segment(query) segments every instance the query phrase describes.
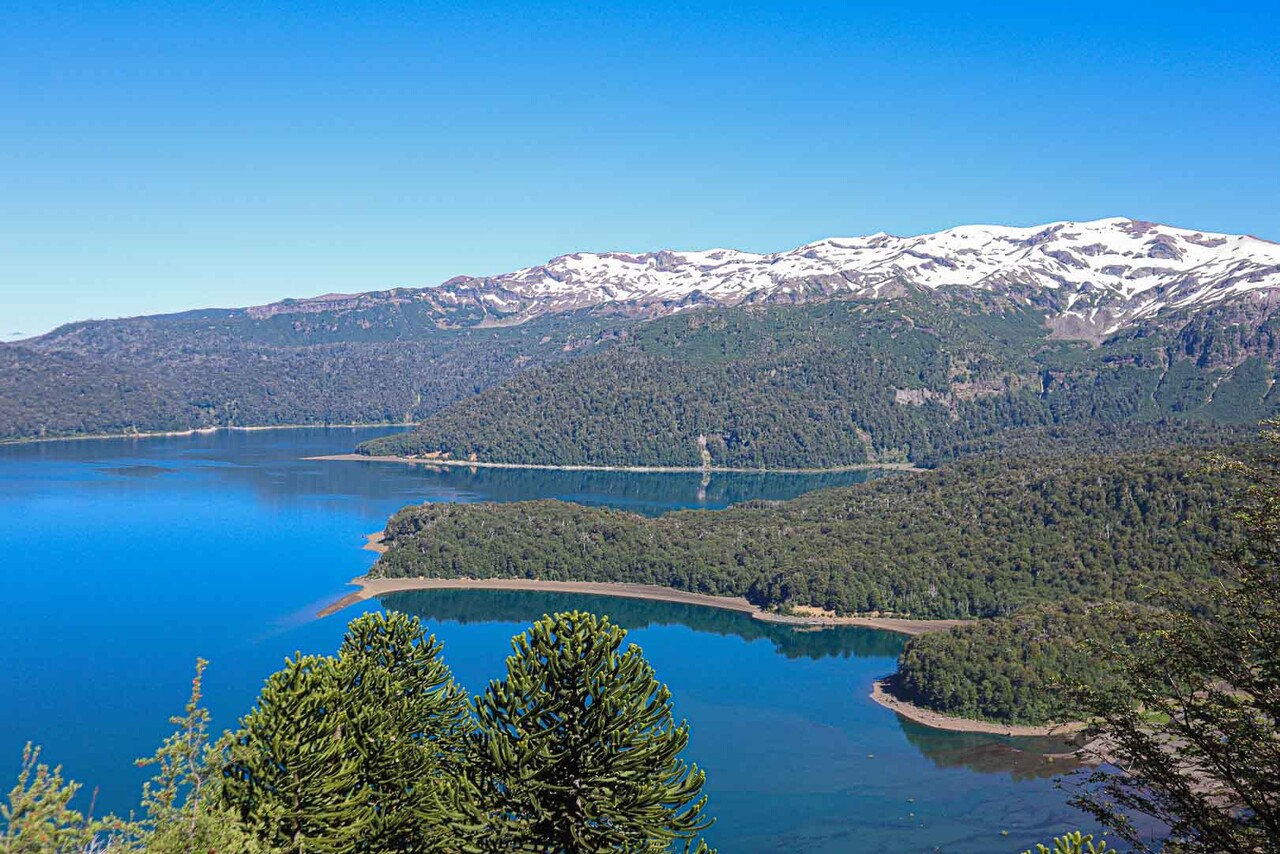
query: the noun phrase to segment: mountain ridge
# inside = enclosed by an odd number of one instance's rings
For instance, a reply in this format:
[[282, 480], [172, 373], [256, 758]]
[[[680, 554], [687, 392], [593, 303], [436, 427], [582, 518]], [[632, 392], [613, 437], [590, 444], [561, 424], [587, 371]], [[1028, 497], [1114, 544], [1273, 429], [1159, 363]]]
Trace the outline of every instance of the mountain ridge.
[[1045, 301], [1050, 311], [1075, 320], [1071, 327], [1091, 338], [1113, 333], [1130, 322], [1157, 314], [1164, 309], [1207, 304], [1245, 292], [1280, 288], [1280, 245], [1250, 236], [1197, 231], [1118, 217], [1085, 222], [1064, 221], [1029, 227], [970, 225], [912, 237], [899, 237], [880, 232], [864, 237], [823, 239], [784, 252], [760, 254], [731, 250], [577, 253], [559, 256], [545, 264], [491, 277], [456, 277], [440, 287], [478, 292], [501, 309], [510, 309], [509, 293], [556, 307], [613, 304], [643, 306], [658, 303], [675, 310], [702, 301], [724, 306], [755, 302], [795, 302], [837, 296], [872, 298], [897, 295], [905, 284], [934, 289], [960, 286], [1005, 293], [1056, 295]]
[[[329, 295], [238, 309], [208, 309], [111, 321], [80, 321], [36, 338], [0, 344], [0, 439], [188, 430], [208, 427], [424, 421], [450, 407], [459, 407], [425, 448], [518, 462], [538, 448], [551, 453], [539, 463], [624, 458], [631, 448], [648, 464], [688, 450], [704, 434], [718, 464], [841, 465], [876, 459], [930, 459], [945, 450], [930, 436], [964, 444], [983, 438], [954, 426], [988, 421], [990, 429], [1069, 421], [1166, 418], [1237, 422], [1270, 414], [1280, 403], [1272, 389], [1280, 372], [1280, 245], [1240, 235], [1222, 235], [1115, 218], [1035, 227], [967, 226], [908, 239], [885, 235], [824, 240], [772, 256], [738, 252], [577, 253], [497, 277], [457, 278], [440, 287]], [[584, 408], [592, 398], [607, 409], [631, 388], [653, 395], [630, 406], [655, 406], [663, 431], [625, 422], [624, 412], [597, 418]], [[553, 447], [518, 430], [495, 433], [515, 412], [558, 432], [574, 412], [578, 444]]]
[[581, 252], [562, 254], [542, 264], [490, 276], [455, 276], [438, 285], [319, 295], [239, 308], [210, 308], [108, 321], [80, 321], [16, 343], [36, 344], [64, 335], [83, 324], [226, 316], [261, 321], [279, 316], [358, 311], [386, 305], [413, 306], [441, 327], [515, 325], [539, 316], [589, 309], [613, 311], [647, 318], [673, 313], [699, 305], [786, 304], [833, 298], [887, 298], [912, 285], [932, 290], [963, 287], [1013, 295], [1045, 308], [1048, 323], [1058, 336], [1096, 340], [1166, 310], [1200, 306], [1248, 293], [1280, 290], [1280, 243], [1253, 236], [1193, 230], [1120, 217], [1090, 221], [1060, 221], [1036, 226], [964, 225], [907, 238], [880, 232], [868, 236], [824, 238], [787, 251], [761, 254], [732, 249]]

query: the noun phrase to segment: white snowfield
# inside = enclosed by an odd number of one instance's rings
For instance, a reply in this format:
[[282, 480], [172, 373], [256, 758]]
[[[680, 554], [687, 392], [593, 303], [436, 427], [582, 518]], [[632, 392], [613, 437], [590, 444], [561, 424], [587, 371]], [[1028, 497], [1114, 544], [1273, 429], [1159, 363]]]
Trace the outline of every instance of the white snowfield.
[[[1210, 304], [1241, 293], [1280, 289], [1280, 245], [1254, 237], [1200, 232], [1122, 218], [1058, 223], [1026, 228], [974, 225], [911, 238], [880, 233], [863, 237], [825, 239], [782, 253], [756, 254], [734, 250], [578, 253], [557, 257], [546, 264], [491, 277], [457, 277], [438, 287], [387, 292], [395, 300], [425, 300], [444, 309], [475, 305], [498, 322], [516, 322], [542, 314], [607, 305], [659, 315], [699, 304], [733, 305], [748, 302], [795, 302], [843, 296], [882, 297], [900, 293], [905, 285], [934, 289], [960, 287], [1018, 293], [1041, 303], [1058, 323], [1101, 335], [1166, 309]], [[290, 309], [307, 311], [306, 302], [293, 304]]]

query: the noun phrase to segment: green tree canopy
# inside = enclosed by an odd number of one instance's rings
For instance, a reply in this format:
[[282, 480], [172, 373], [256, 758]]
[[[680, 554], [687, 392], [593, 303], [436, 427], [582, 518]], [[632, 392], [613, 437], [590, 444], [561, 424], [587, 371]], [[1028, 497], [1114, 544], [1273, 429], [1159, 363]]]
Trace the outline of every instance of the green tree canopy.
[[1226, 579], [1211, 589], [1216, 606], [1208, 616], [1174, 611], [1161, 626], [1141, 633], [1136, 644], [1110, 651], [1132, 694], [1083, 691], [1085, 708], [1100, 721], [1098, 727], [1118, 768], [1104, 766], [1078, 792], [1077, 803], [1125, 836], [1138, 850], [1147, 850], [1130, 816], [1148, 816], [1167, 826], [1181, 851], [1247, 853], [1273, 849], [1280, 836], [1280, 489], [1280, 432], [1264, 432], [1265, 445], [1252, 455], [1222, 463], [1248, 480], [1239, 520], [1245, 532], [1244, 542], [1232, 553]]
[[623, 648], [626, 632], [604, 618], [576, 611], [543, 618], [514, 640], [505, 680], [492, 681], [485, 693], [476, 698], [479, 772], [495, 795], [488, 812], [493, 831], [518, 850], [579, 853], [606, 851], [659, 852], [682, 840], [687, 845], [713, 821], [705, 814], [704, 773], [680, 758], [690, 738], [686, 722], [675, 723], [670, 694], [636, 644]]
[[465, 851], [466, 805], [459, 769], [471, 721], [465, 696], [438, 655], [441, 647], [414, 618], [394, 613], [365, 615], [352, 622], [337, 658], [298, 656], [268, 680], [257, 702], [226, 746], [225, 799], [262, 840], [284, 851], [311, 852]]

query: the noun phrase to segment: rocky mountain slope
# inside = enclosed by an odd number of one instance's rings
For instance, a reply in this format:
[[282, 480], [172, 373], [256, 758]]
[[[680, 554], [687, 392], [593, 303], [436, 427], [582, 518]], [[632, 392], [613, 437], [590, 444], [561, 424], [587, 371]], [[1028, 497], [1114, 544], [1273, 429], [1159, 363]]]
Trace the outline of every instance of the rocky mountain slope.
[[911, 238], [884, 234], [823, 240], [782, 253], [756, 254], [733, 250], [579, 253], [557, 257], [545, 264], [491, 277], [457, 277], [438, 287], [286, 302], [248, 310], [256, 318], [305, 312], [358, 311], [384, 301], [406, 304], [420, 303], [439, 319], [458, 317], [486, 323], [511, 323], [546, 314], [601, 306], [655, 317], [701, 304], [790, 303], [837, 297], [872, 298], [900, 295], [907, 285], [931, 290], [960, 287], [1017, 295], [1046, 309], [1050, 323], [1064, 335], [1097, 339], [1162, 311], [1206, 305], [1248, 292], [1267, 293], [1280, 287], [1280, 245], [1254, 237], [1200, 232], [1120, 218], [1084, 222], [1060, 222], [1036, 227], [964, 226]]

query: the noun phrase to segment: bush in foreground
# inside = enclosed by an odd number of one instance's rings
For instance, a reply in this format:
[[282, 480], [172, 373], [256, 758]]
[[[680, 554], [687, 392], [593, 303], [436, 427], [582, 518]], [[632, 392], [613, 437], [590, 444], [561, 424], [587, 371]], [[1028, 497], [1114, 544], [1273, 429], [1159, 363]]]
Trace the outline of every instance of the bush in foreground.
[[70, 807], [80, 787], [39, 762], [38, 750], [28, 748], [19, 780], [0, 812], [0, 853], [57, 852], [211, 852], [317, 854], [344, 852], [517, 851], [574, 854], [608, 851], [654, 854], [676, 850], [712, 854], [697, 836], [713, 822], [705, 812], [704, 775], [680, 758], [689, 738], [687, 723], [674, 723], [670, 694], [634, 644], [622, 650], [625, 632], [602, 618], [576, 612], [545, 617], [514, 641], [507, 674], [472, 703], [440, 658], [441, 647], [416, 618], [397, 613], [363, 615], [352, 622], [337, 657], [297, 656], [268, 679], [254, 708], [215, 743], [208, 734], [208, 712], [200, 704], [204, 662], [200, 660], [185, 714], [171, 719], [178, 729], [145, 764], [158, 767], [142, 794], [142, 819], [90, 819]]

